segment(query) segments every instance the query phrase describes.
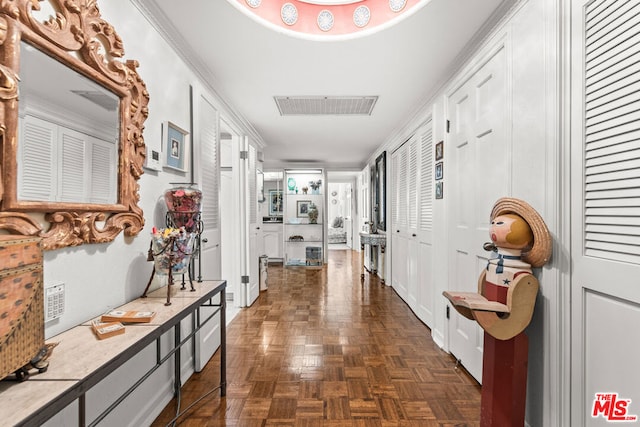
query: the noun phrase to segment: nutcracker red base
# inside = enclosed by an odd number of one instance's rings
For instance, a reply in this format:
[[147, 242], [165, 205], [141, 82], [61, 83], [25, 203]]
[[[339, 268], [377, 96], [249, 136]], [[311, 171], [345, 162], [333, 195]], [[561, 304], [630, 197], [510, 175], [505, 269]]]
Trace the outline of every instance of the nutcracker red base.
[[508, 340], [499, 340], [488, 334], [484, 333], [483, 380], [481, 395], [481, 414], [480, 427], [506, 427], [523, 426], [525, 417], [528, 355], [528, 336], [523, 332]]

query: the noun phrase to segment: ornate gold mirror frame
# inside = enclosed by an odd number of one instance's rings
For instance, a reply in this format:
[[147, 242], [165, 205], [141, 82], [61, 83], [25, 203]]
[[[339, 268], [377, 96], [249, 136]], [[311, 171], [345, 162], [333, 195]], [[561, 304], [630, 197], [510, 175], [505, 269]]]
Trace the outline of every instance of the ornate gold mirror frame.
[[[102, 19], [95, 0], [47, 0], [56, 13], [45, 22], [37, 21], [33, 14], [41, 9], [39, 0], [2, 0], [0, 4], [0, 145], [0, 163], [2, 178], [0, 190], [0, 228], [12, 234], [43, 236], [43, 248], [49, 250], [88, 243], [110, 242], [122, 231], [129, 236], [138, 234], [144, 226], [143, 212], [139, 206], [138, 180], [143, 172], [145, 149], [143, 136], [144, 122], [147, 118], [149, 96], [144, 83], [136, 71], [138, 63], [132, 60], [118, 60], [124, 53], [122, 41], [110, 24]], [[21, 40], [25, 42], [114, 93], [120, 98], [119, 111], [119, 128], [117, 200], [114, 204], [32, 201], [17, 200], [18, 114], [18, 89]], [[32, 213], [44, 213], [44, 220], [50, 224], [46, 231]]]

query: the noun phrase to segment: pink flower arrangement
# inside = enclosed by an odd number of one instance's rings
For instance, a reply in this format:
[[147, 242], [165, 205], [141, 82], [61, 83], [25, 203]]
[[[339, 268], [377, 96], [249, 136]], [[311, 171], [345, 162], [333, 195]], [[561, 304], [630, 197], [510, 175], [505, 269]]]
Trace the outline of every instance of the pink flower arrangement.
[[184, 227], [188, 232], [196, 231], [201, 205], [202, 192], [199, 189], [191, 187], [176, 187], [166, 191], [164, 196], [167, 207], [172, 216], [173, 223], [177, 227]]
[[157, 230], [154, 226], [152, 233], [152, 251], [156, 269], [156, 273], [165, 275], [169, 273], [170, 265], [172, 274], [180, 274], [185, 273], [188, 267], [195, 247], [196, 237], [196, 233], [187, 232], [184, 227], [178, 228], [169, 228]]

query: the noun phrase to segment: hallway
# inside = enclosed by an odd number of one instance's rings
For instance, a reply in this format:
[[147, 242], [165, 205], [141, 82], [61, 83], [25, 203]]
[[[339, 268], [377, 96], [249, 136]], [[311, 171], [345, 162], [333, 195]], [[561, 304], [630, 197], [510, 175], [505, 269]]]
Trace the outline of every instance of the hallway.
[[[180, 419], [180, 426], [341, 426], [407, 426], [478, 426], [480, 413], [480, 386], [463, 370], [456, 368], [454, 358], [440, 350], [431, 340], [429, 329], [418, 320], [391, 287], [382, 286], [377, 279], [367, 274], [365, 284], [361, 285], [358, 253], [351, 251], [329, 251], [329, 263], [321, 270], [287, 269], [277, 266], [269, 266], [268, 288], [251, 307], [240, 312], [227, 327], [227, 397], [221, 401], [218, 392], [206, 398]], [[216, 353], [204, 370], [192, 376], [183, 388], [182, 409], [218, 383], [220, 353]], [[171, 402], [155, 422], [154, 426], [166, 425], [175, 413], [175, 403]]]

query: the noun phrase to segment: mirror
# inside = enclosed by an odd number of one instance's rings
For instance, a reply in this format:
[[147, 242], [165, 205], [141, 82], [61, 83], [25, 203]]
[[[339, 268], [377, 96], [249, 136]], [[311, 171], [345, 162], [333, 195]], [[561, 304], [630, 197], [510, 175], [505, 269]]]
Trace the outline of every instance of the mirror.
[[[122, 230], [127, 235], [135, 235], [143, 229], [144, 219], [138, 204], [139, 179], [145, 155], [143, 132], [149, 98], [146, 88], [136, 71], [137, 61], [119, 61], [124, 54], [122, 41], [111, 25], [102, 19], [95, 2], [84, 2], [16, 0], [0, 7], [0, 112], [2, 187], [0, 217], [0, 228], [14, 234], [43, 236], [43, 248], [48, 250], [88, 243], [111, 242]], [[43, 5], [55, 12], [45, 20], [38, 20], [35, 16]], [[43, 216], [47, 229], [42, 226], [38, 215]]]
[[376, 159], [375, 163], [373, 185], [374, 183], [373, 194], [374, 199], [373, 202], [374, 214], [373, 216], [376, 229], [386, 231], [386, 220], [385, 216], [386, 210], [386, 151], [380, 154]]
[[17, 196], [20, 201], [72, 202], [114, 204], [117, 200], [117, 171], [119, 131], [119, 98], [113, 93], [28, 44], [22, 41], [20, 52], [19, 112], [18, 127]]

